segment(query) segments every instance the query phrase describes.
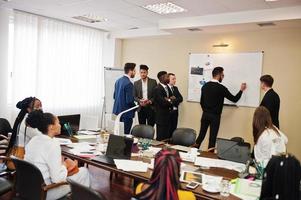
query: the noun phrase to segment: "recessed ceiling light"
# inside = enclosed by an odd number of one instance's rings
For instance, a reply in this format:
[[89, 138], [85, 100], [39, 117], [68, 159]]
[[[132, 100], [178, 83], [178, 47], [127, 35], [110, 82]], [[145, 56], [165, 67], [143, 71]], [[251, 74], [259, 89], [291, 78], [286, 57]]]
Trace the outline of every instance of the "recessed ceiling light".
[[193, 31], [204, 31], [202, 29], [198, 28], [189, 28], [186, 30]]
[[150, 11], [160, 14], [168, 14], [179, 13], [187, 11], [187, 10], [177, 5], [170, 2], [165, 2], [167, 3], [161, 3], [153, 4], [142, 6], [144, 8]]
[[277, 0], [264, 0], [267, 2], [275, 2], [279, 0]]
[[271, 26], [275, 26], [276, 24], [272, 22], [265, 22], [261, 23], [257, 23], [258, 26], [263, 27]]
[[109, 19], [102, 17], [98, 16], [94, 14], [85, 14], [87, 15], [77, 16], [72, 17], [72, 18], [83, 21], [90, 23], [103, 22], [109, 21], [107, 20]]
[[221, 44], [215, 44], [211, 46], [213, 47], [228, 47], [230, 45], [225, 43], [219, 43]]

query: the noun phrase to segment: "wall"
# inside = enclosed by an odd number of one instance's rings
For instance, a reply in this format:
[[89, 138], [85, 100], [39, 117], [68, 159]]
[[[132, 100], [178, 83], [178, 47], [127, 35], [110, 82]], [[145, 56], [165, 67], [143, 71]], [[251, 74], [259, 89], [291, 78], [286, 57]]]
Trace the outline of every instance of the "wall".
[[[271, 74], [275, 80], [274, 88], [279, 94], [281, 98], [280, 123], [281, 129], [289, 137], [288, 151], [297, 155], [301, 160], [301, 149], [299, 145], [301, 136], [298, 126], [301, 122], [299, 114], [301, 111], [301, 90], [300, 86], [301, 82], [300, 76], [301, 72], [301, 28], [292, 28], [290, 29], [274, 29], [255, 31], [236, 32], [234, 33], [198, 34], [170, 36], [164, 36], [148, 38], [124, 39], [122, 47], [122, 63], [129, 62], [143, 63], [149, 65], [150, 69], [150, 75], [156, 78], [156, 73], [161, 70], [166, 70], [170, 72], [174, 72], [177, 76], [177, 84], [185, 99], [187, 95], [188, 69], [188, 56], [189, 52], [196, 53], [219, 52], [237, 52], [264, 51], [263, 73]], [[248, 141], [252, 143], [252, 119], [254, 108], [239, 107], [241, 108], [224, 107], [219, 135], [219, 137], [229, 138], [235, 136], [242, 136]], [[192, 103], [184, 101], [180, 108], [179, 126], [194, 128], [198, 133], [200, 125], [201, 109], [199, 103]], [[227, 43], [231, 45], [226, 48], [213, 48], [212, 45], [221, 42]], [[207, 147], [207, 140], [204, 145]], [[224, 75], [228, 76], [227, 71]]]

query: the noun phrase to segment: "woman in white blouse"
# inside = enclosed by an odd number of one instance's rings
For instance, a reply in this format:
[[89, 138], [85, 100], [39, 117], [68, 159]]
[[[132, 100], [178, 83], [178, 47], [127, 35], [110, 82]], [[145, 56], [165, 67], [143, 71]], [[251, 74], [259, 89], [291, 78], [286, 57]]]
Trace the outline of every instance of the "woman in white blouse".
[[256, 161], [261, 162], [266, 166], [266, 165], [270, 159], [273, 155], [279, 155], [283, 153], [286, 153], [286, 145], [288, 141], [287, 137], [278, 129], [272, 123], [271, 117], [269, 112], [265, 107], [261, 106], [255, 110], [255, 111], [253, 119], [253, 130], [254, 144], [255, 142], [254, 149], [254, 154]]
[[[60, 144], [54, 137], [60, 134], [61, 127], [59, 121], [57, 117], [50, 113], [44, 113], [41, 111], [34, 111], [29, 114], [27, 120], [38, 124], [37, 129], [44, 134], [34, 136], [26, 146], [25, 153], [25, 160], [33, 164], [39, 168], [43, 176], [44, 180], [47, 185], [52, 183], [56, 183], [66, 181], [67, 177], [75, 181], [88, 187], [90, 186], [90, 176], [88, 170], [85, 168], [79, 168], [78, 172], [72, 175], [71, 176], [71, 172], [77, 167], [77, 162], [73, 161], [70, 159], [62, 160]], [[47, 200], [52, 200], [60, 198], [64, 196], [70, 192], [70, 188], [67, 184], [58, 188], [53, 189], [47, 192]]]

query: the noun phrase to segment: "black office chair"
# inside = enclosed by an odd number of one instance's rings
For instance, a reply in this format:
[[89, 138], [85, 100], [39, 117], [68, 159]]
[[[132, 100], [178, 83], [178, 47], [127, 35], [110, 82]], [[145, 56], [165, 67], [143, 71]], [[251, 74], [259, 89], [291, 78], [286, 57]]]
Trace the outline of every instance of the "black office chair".
[[190, 146], [194, 144], [196, 139], [196, 131], [192, 129], [188, 128], [177, 128], [173, 133], [170, 143], [175, 145]]
[[[0, 196], [4, 195], [5, 194], [13, 189], [13, 185], [10, 179], [11, 179], [11, 174], [10, 172], [5, 170], [6, 171], [1, 171], [0, 174]], [[6, 156], [0, 156], [0, 160], [5, 161], [8, 159]]]
[[232, 137], [234, 138], [229, 139], [238, 143], [244, 143], [244, 139], [241, 137]]
[[72, 179], [69, 179], [67, 180], [71, 187], [71, 199], [74, 200], [85, 200], [83, 199], [92, 200], [106, 200], [106, 198], [101, 194], [97, 192], [92, 189], [82, 185], [76, 182], [71, 180]]
[[[21, 160], [15, 157], [11, 157], [12, 160], [16, 168], [16, 174], [15, 187], [16, 197], [12, 198], [15, 200], [45, 200], [47, 195], [47, 191], [54, 188], [64, 185], [69, 184], [66, 182], [56, 183], [48, 185], [45, 184], [43, 177], [39, 169], [35, 166], [27, 161]], [[61, 200], [66, 199], [68, 198], [63, 197], [65, 198], [61, 198]]]
[[155, 131], [153, 127], [148, 125], [143, 125], [143, 124], [141, 125], [137, 125], [132, 128], [131, 133], [133, 136], [141, 138], [153, 139], [154, 137], [154, 135]]

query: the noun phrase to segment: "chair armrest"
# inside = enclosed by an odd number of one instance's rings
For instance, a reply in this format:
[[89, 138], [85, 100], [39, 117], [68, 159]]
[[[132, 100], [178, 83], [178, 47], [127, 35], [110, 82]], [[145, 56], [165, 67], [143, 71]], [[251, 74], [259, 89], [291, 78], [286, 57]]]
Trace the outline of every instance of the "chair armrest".
[[51, 189], [56, 188], [63, 185], [68, 185], [68, 182], [64, 181], [63, 182], [55, 183], [48, 185], [43, 186], [42, 190], [43, 188], [43, 191], [47, 191]]
[[207, 149], [206, 153], [207, 152], [215, 152], [213, 151], [217, 149], [214, 147], [212, 148]]

